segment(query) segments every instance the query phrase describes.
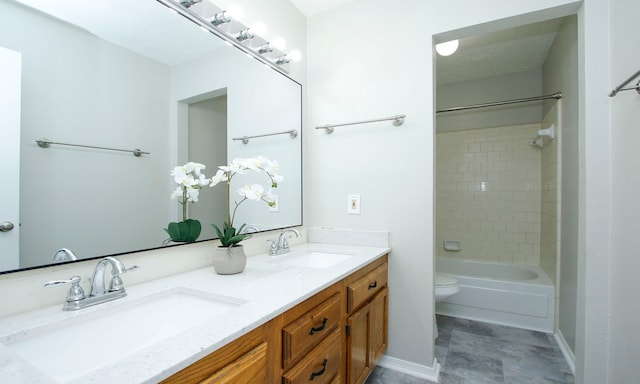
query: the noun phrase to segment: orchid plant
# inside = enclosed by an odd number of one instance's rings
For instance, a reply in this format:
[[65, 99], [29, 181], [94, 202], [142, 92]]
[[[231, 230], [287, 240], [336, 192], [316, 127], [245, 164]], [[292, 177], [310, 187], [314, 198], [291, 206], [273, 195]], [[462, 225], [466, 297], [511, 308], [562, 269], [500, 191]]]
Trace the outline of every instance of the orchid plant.
[[[216, 224], [212, 224], [216, 232], [223, 247], [229, 247], [236, 246], [239, 242], [251, 236], [242, 232], [246, 224], [242, 224], [237, 230], [234, 226], [234, 221], [237, 210], [241, 204], [248, 200], [261, 201], [266, 203], [271, 207], [276, 206], [275, 198], [272, 192], [273, 188], [277, 188], [278, 184], [284, 179], [279, 173], [279, 163], [275, 160], [270, 160], [263, 156], [258, 156], [254, 158], [240, 158], [234, 159], [228, 166], [220, 166], [218, 170], [209, 183], [210, 187], [213, 187], [220, 183], [226, 183], [227, 189], [227, 218], [221, 230]], [[269, 177], [270, 185], [266, 191], [264, 186], [260, 184], [252, 184], [246, 185], [236, 191], [240, 197], [239, 201], [234, 201], [234, 206], [231, 212], [231, 198], [230, 193], [231, 185], [231, 181], [235, 175], [248, 173], [249, 172], [263, 172]]]
[[180, 242], [194, 242], [199, 236], [201, 232], [201, 224], [198, 220], [188, 219], [188, 213], [187, 206], [198, 201], [199, 191], [202, 187], [210, 184], [211, 180], [205, 177], [202, 171], [207, 167], [203, 164], [192, 162], [188, 162], [187, 164], [176, 167], [170, 172], [178, 186], [171, 195], [171, 199], [176, 199], [182, 206], [182, 222], [171, 222], [165, 230], [173, 241]]

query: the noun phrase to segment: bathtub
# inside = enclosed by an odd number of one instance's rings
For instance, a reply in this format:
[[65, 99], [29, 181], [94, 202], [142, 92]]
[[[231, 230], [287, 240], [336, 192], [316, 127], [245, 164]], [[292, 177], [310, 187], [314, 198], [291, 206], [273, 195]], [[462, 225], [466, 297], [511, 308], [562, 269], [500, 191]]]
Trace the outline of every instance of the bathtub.
[[554, 333], [554, 288], [550, 280], [541, 268], [534, 266], [483, 262], [437, 257], [436, 262], [436, 271], [455, 277], [460, 285], [461, 291], [455, 295], [436, 305], [436, 313], [444, 315], [500, 324], [550, 333]]

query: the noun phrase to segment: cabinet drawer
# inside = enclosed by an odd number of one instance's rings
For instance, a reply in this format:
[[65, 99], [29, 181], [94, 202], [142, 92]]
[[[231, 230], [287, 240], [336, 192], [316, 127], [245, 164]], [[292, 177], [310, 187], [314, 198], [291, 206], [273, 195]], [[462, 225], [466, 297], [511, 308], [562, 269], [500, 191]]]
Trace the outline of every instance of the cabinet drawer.
[[223, 384], [246, 383], [267, 383], [266, 365], [267, 363], [267, 344], [263, 343], [211, 376], [200, 382], [200, 384]]
[[283, 375], [283, 384], [301, 384], [305, 383], [322, 384], [327, 384], [339, 382], [339, 374], [342, 364], [342, 350], [340, 334], [340, 328], [336, 329], [327, 337], [301, 361]]
[[310, 350], [328, 335], [334, 329], [338, 326], [340, 318], [340, 295], [336, 294], [326, 300], [283, 328], [283, 367], [287, 367], [298, 358]]
[[388, 271], [388, 264], [385, 263], [361, 278], [352, 283], [347, 286], [347, 311], [350, 312], [358, 307], [381, 290], [387, 285]]

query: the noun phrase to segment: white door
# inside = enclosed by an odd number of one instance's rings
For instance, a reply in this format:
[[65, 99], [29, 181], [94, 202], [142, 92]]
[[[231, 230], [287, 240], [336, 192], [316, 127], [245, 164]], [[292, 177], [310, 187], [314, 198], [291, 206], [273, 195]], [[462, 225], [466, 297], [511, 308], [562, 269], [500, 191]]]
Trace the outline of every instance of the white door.
[[20, 149], [21, 65], [21, 53], [0, 47], [0, 186], [0, 271], [10, 270], [19, 268], [19, 171]]

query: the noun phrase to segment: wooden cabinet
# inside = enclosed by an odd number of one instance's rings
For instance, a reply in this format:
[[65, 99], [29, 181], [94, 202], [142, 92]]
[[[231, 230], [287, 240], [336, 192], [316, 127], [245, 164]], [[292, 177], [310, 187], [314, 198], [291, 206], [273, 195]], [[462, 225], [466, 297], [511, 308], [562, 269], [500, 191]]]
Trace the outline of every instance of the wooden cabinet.
[[219, 349], [161, 382], [163, 384], [176, 384], [199, 383], [205, 384], [268, 383], [275, 383], [280, 372], [276, 369], [278, 361], [277, 357], [279, 353], [277, 349], [278, 344], [274, 337], [274, 327], [275, 323], [271, 321]]
[[388, 270], [386, 259], [382, 261], [369, 266], [346, 279], [347, 295], [347, 332], [346, 349], [347, 359], [346, 364], [347, 384], [359, 384], [364, 382], [374, 367], [377, 361], [386, 349], [388, 329], [388, 293], [387, 282]]
[[181, 383], [225, 384], [238, 383], [248, 384], [261, 383], [299, 384], [303, 383], [324, 384], [336, 384], [340, 383], [359, 384], [364, 382], [387, 346], [388, 290], [387, 285], [387, 255], [323, 290], [263, 325], [212, 353], [163, 381], [162, 384]]

